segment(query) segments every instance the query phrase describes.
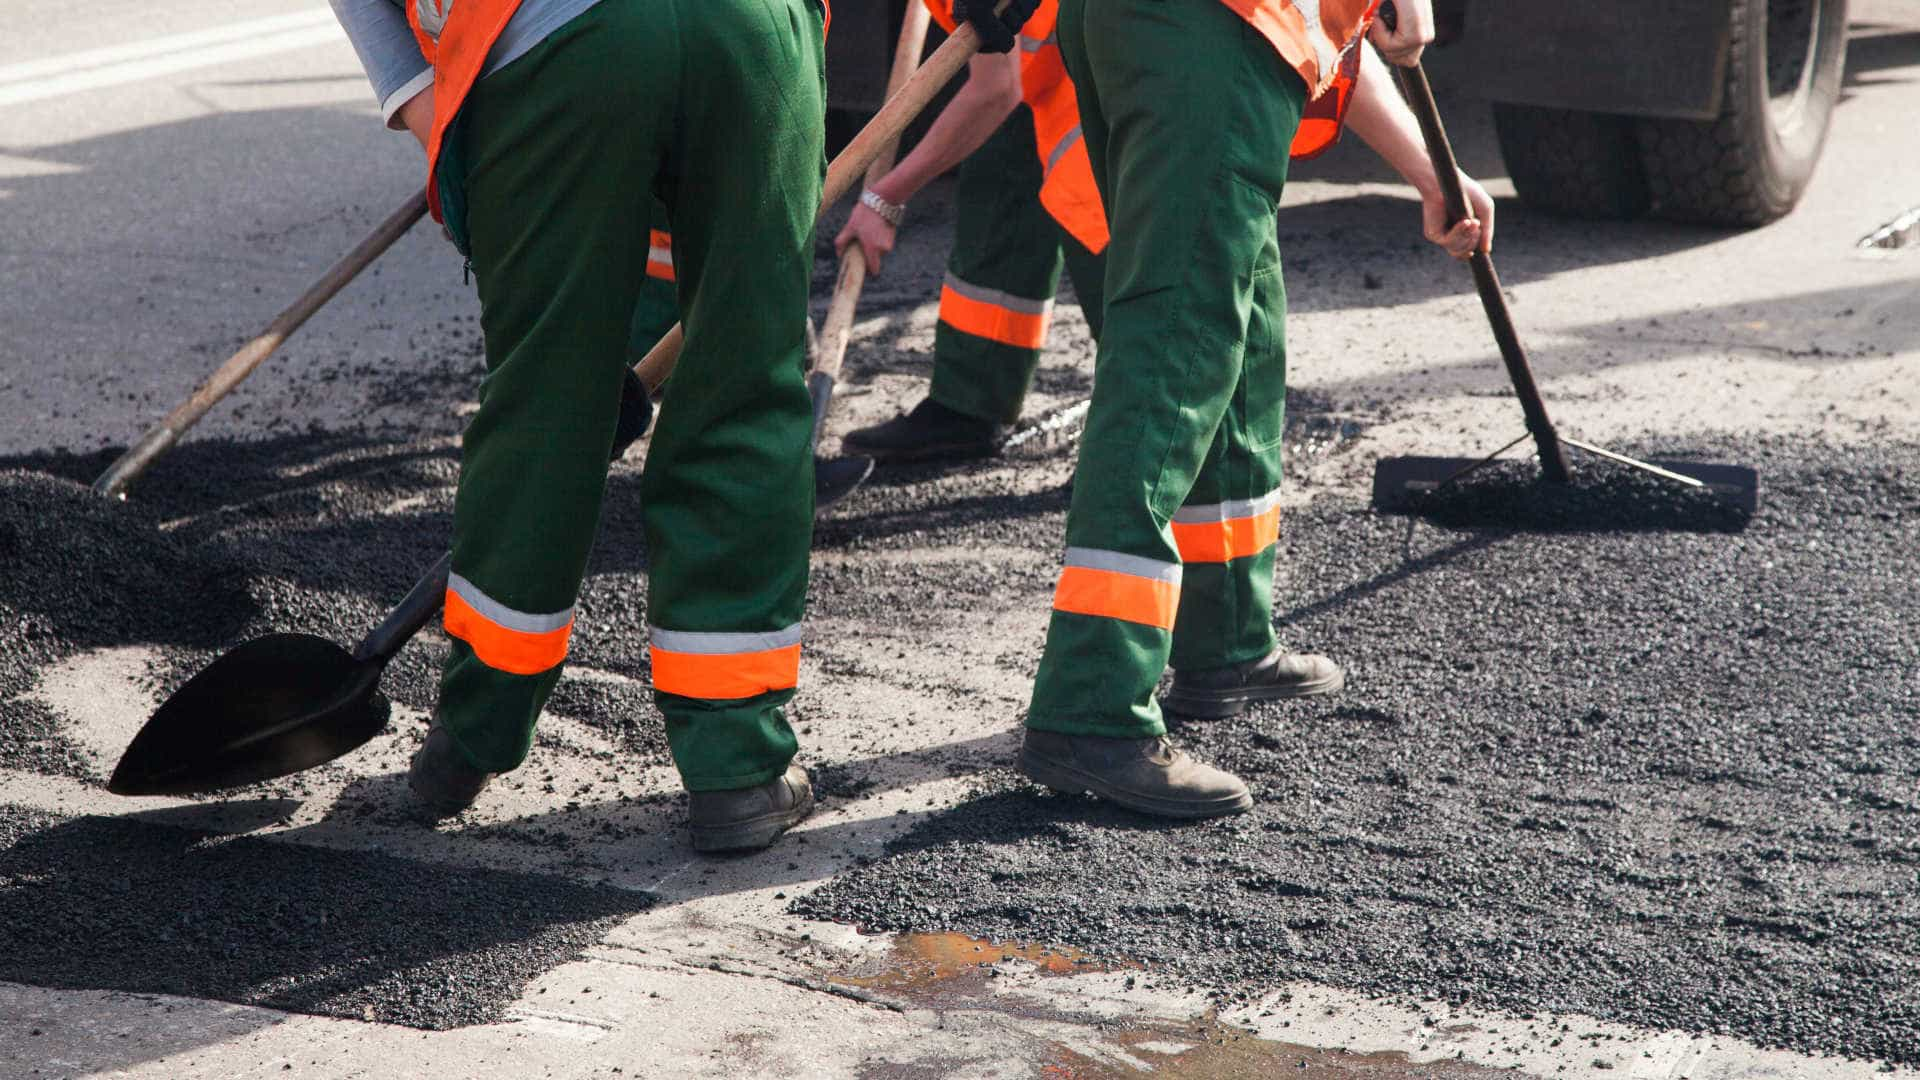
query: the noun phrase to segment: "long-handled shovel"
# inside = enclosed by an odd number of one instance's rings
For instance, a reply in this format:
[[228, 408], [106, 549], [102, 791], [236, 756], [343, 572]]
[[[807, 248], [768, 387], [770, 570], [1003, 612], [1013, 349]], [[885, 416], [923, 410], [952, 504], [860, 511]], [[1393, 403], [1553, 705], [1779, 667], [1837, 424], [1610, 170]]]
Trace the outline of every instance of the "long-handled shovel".
[[[854, 244], [842, 255], [836, 286], [818, 339], [813, 348], [813, 367], [806, 378], [814, 409], [816, 507], [828, 505], [850, 493], [873, 472], [874, 461], [862, 455], [821, 460], [817, 448], [848, 345], [854, 316], [866, 276], [864, 253]], [[904, 85], [917, 67], [924, 47], [930, 16], [926, 5], [908, 1], [887, 86], [889, 98]], [[884, 144], [865, 173], [866, 183], [870, 186], [892, 169], [898, 147], [897, 140]]]
[[[340, 757], [369, 741], [386, 723], [386, 707], [377, 690], [382, 671], [400, 648], [432, 618], [443, 602], [451, 561], [450, 555], [431, 568], [391, 613], [351, 652], [314, 635], [278, 634], [248, 642], [219, 657], [162, 704], [130, 744], [109, 781], [109, 791], [124, 795], [188, 795], [289, 775]], [[979, 48], [977, 32], [963, 23], [829, 166], [822, 206], [836, 202]], [[651, 417], [650, 399], [669, 375], [684, 337], [678, 324], [635, 368], [624, 395], [615, 457], [643, 433]]]
[[123, 498], [127, 487], [215, 405], [239, 385], [315, 313], [426, 214], [427, 204], [424, 188], [399, 207], [257, 335], [228, 358], [203, 384], [157, 423], [95, 480], [92, 490], [104, 497]]
[[[303, 633], [279, 633], [253, 639], [218, 657], [166, 700], [133, 739], [109, 779], [108, 790], [119, 795], [188, 795], [280, 777], [330, 761], [366, 743], [386, 725], [389, 708], [377, 690], [385, 668], [403, 646], [442, 609], [453, 557], [447, 553], [422, 576], [401, 601], [351, 652], [325, 638]], [[651, 401], [636, 375], [628, 373], [611, 458], [617, 461], [645, 432], [651, 420]]]
[[[1510, 315], [1491, 256], [1476, 250], [1469, 259], [1476, 286], [1511, 381], [1526, 418], [1527, 434], [1482, 458], [1405, 457], [1381, 459], [1376, 465], [1372, 491], [1374, 503], [1384, 509], [1399, 509], [1474, 472], [1531, 435], [1544, 481], [1563, 485], [1573, 478], [1564, 449], [1566, 445], [1684, 486], [1713, 493], [1750, 515], [1757, 506], [1758, 480], [1755, 470], [1744, 466], [1690, 462], [1646, 462], [1559, 434], [1550, 419]], [[1458, 166], [1423, 67], [1395, 67], [1402, 87], [1419, 124], [1442, 189], [1450, 219], [1457, 223], [1469, 214], [1458, 176]], [[1391, 28], [1396, 14], [1390, 0], [1381, 7], [1380, 18]]]

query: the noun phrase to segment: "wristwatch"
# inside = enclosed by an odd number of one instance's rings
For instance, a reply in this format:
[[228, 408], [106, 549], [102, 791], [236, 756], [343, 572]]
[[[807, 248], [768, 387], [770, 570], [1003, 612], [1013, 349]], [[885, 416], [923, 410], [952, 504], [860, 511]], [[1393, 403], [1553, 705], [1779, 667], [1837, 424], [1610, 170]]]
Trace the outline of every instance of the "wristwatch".
[[875, 213], [891, 225], [897, 228], [901, 223], [906, 209], [905, 205], [889, 202], [871, 189], [864, 189], [860, 197], [860, 203]]

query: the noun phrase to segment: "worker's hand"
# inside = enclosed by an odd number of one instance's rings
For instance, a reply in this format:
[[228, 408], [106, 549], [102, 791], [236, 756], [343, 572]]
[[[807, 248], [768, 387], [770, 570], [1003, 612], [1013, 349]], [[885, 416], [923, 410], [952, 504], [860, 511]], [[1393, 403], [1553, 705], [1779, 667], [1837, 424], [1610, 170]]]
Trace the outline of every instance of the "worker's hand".
[[1443, 197], [1437, 186], [1422, 191], [1424, 233], [1427, 239], [1443, 248], [1455, 258], [1466, 259], [1476, 250], [1490, 253], [1494, 230], [1495, 206], [1484, 188], [1462, 171], [1459, 177], [1469, 210], [1469, 216], [1449, 229], [1446, 224], [1448, 216]]
[[856, 204], [848, 222], [835, 239], [836, 251], [843, 256], [848, 246], [857, 242], [860, 246], [865, 258], [868, 276], [878, 275], [881, 267], [882, 256], [893, 251], [897, 229], [865, 205]]
[[1370, 39], [1387, 61], [1400, 66], [1411, 67], [1419, 62], [1424, 48], [1434, 40], [1434, 22], [1431, 0], [1386, 0], [1368, 35]]
[[428, 86], [406, 102], [395, 112], [394, 119], [418, 140], [422, 147], [426, 147], [430, 138], [434, 117], [434, 91], [432, 85]]
[[985, 53], [1006, 53], [1014, 48], [1016, 34], [1038, 7], [1039, 0], [1008, 0], [1005, 10], [997, 15], [994, 10], [997, 0], [954, 0], [954, 18], [973, 24], [980, 39], [979, 51]]

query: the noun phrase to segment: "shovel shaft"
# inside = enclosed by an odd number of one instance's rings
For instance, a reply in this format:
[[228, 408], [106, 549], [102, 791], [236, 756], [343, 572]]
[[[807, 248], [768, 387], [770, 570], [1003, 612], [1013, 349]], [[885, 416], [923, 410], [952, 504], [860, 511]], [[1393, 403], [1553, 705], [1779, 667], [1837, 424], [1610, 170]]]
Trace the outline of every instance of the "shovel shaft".
[[[841, 256], [839, 274], [813, 359], [814, 370], [827, 375], [829, 390], [841, 369], [850, 337], [853, 319], [866, 277], [865, 255], [857, 245], [850, 245]], [[931, 13], [925, 4], [908, 3], [886, 90], [889, 99], [898, 93], [916, 71], [924, 46]], [[891, 171], [898, 155], [898, 136], [885, 142], [866, 170], [865, 183], [870, 187]], [[816, 423], [815, 436], [817, 442], [820, 426]]]
[[126, 488], [214, 406], [240, 384], [314, 314], [425, 215], [427, 207], [424, 188], [395, 211], [278, 316], [260, 334], [241, 347], [195, 391], [141, 437], [93, 483], [93, 491], [104, 497], [123, 497]]
[[415, 584], [400, 603], [353, 649], [354, 660], [386, 662], [439, 612], [444, 602], [451, 574], [452, 553], [448, 552], [439, 559]]
[[[1544, 477], [1551, 482], [1568, 482], [1570, 473], [1562, 443], [1552, 424], [1512, 320], [1491, 255], [1477, 250], [1469, 258], [1478, 293], [1506, 368], [1525, 415], [1527, 426], [1534, 439]], [[1450, 223], [1456, 223], [1470, 216], [1456, 161], [1423, 67], [1417, 66], [1395, 68], [1403, 90], [1423, 134], [1444, 199]]]
[[[887, 148], [896, 144], [903, 131], [979, 50], [978, 31], [963, 22], [890, 99], [830, 164], [821, 196], [821, 214], [849, 193], [862, 175]], [[651, 393], [657, 391], [670, 374], [684, 343], [684, 328], [678, 323], [649, 351], [636, 368]], [[995, 9], [1004, 9], [1004, 0]]]

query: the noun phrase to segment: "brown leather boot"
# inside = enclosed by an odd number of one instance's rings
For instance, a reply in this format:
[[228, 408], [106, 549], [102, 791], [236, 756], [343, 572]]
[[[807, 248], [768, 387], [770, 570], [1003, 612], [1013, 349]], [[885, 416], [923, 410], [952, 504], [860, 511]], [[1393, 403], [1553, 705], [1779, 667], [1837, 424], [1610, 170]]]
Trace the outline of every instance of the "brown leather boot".
[[1175, 670], [1171, 688], [1161, 700], [1163, 708], [1179, 715], [1201, 719], [1217, 719], [1240, 715], [1252, 702], [1335, 693], [1344, 687], [1344, 672], [1334, 661], [1316, 654], [1296, 654], [1278, 649], [1256, 660], [1220, 668], [1192, 671]]
[[1134, 739], [1065, 734], [1027, 729], [1017, 764], [1019, 771], [1038, 784], [1069, 795], [1087, 792], [1129, 808], [1167, 818], [1198, 819], [1246, 812], [1254, 803], [1246, 785], [1234, 775], [1201, 763], [1176, 748], [1164, 736]]
[[422, 806], [434, 817], [450, 817], [460, 813], [472, 806], [494, 775], [478, 768], [472, 764], [445, 729], [436, 724], [430, 727], [426, 740], [412, 759], [408, 776], [409, 785]]
[[762, 849], [809, 815], [814, 806], [814, 796], [808, 773], [798, 765], [791, 765], [784, 775], [752, 788], [689, 793], [689, 824], [693, 849], [705, 852]]

